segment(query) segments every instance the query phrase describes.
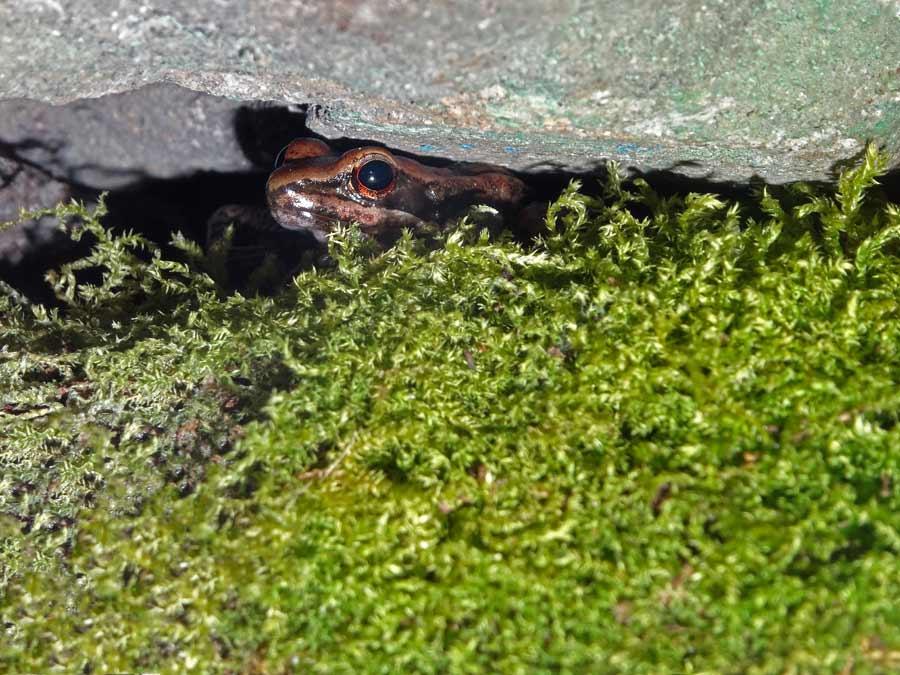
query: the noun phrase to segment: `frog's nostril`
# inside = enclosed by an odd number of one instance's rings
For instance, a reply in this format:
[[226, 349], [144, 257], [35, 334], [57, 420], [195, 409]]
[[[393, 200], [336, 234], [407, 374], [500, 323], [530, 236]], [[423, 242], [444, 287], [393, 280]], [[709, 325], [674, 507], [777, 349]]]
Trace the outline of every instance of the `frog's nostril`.
[[360, 165], [354, 172], [354, 185], [362, 195], [371, 198], [379, 198], [384, 196], [392, 190], [395, 182], [396, 170], [390, 163], [379, 159], [372, 159]]

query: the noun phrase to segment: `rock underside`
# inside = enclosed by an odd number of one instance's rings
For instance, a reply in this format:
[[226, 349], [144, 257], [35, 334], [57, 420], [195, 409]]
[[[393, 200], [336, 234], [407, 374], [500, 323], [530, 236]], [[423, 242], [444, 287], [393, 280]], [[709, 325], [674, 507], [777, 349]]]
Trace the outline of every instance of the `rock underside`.
[[[500, 164], [522, 171], [589, 172], [612, 158], [636, 173], [660, 171], [717, 182], [742, 184], [756, 177], [775, 184], [797, 180], [828, 181], [872, 139], [886, 149], [895, 166], [900, 166], [900, 8], [898, 0], [754, 0], [638, 0], [627, 4], [570, 0], [454, 0], [426, 4], [405, 0], [374, 3], [350, 0], [322, 3], [282, 0], [274, 3], [158, 0], [38, 0], [0, 4], [0, 155], [0, 208], [43, 206], [67, 190], [120, 188], [140, 181], [215, 172], [265, 170], [278, 147], [300, 133], [374, 141], [417, 155]], [[49, 188], [35, 180], [34, 173], [53, 183]]]

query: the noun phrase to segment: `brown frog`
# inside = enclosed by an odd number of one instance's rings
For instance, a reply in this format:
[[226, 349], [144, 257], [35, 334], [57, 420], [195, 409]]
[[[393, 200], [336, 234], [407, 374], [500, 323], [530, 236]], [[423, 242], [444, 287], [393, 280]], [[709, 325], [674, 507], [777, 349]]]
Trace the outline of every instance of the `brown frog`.
[[293, 141], [283, 149], [268, 180], [266, 190], [269, 209], [275, 220], [284, 228], [311, 232], [319, 241], [323, 240], [335, 222], [357, 222], [363, 232], [377, 239], [394, 239], [405, 228], [416, 230], [427, 222], [442, 224], [463, 215], [474, 205], [485, 205], [493, 208], [505, 219], [520, 211], [527, 193], [525, 184], [509, 172], [496, 166], [476, 164], [456, 164], [446, 167], [433, 167], [374, 146], [356, 148], [338, 155], [325, 143], [316, 139], [303, 138]]

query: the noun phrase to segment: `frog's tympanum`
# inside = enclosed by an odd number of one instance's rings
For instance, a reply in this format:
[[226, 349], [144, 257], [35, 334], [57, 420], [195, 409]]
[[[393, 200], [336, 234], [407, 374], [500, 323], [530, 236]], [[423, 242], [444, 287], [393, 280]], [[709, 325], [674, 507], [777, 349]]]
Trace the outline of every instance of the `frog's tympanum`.
[[336, 155], [326, 143], [316, 139], [303, 138], [294, 141], [284, 148], [267, 183], [267, 199], [272, 216], [284, 228], [310, 231], [321, 241], [335, 222], [358, 222], [362, 231], [376, 238], [394, 238], [404, 227], [414, 230], [425, 222], [442, 224], [465, 213], [473, 205], [486, 205], [495, 209], [504, 217], [511, 215], [521, 207], [526, 191], [524, 183], [500, 167], [474, 164], [459, 164], [441, 168], [428, 166], [409, 158], [396, 155], [381, 147], [361, 147]]

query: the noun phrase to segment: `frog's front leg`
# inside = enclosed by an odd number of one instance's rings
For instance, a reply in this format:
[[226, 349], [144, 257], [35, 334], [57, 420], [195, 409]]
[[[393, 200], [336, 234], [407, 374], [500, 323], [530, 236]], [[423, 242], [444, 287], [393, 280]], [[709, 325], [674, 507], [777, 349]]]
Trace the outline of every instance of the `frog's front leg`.
[[306, 233], [286, 230], [277, 224], [266, 207], [230, 204], [219, 208], [207, 219], [205, 248], [210, 273], [220, 285], [231, 290], [257, 290], [268, 292], [276, 290], [301, 269], [317, 264], [325, 264], [321, 259], [326, 252], [314, 238]]

